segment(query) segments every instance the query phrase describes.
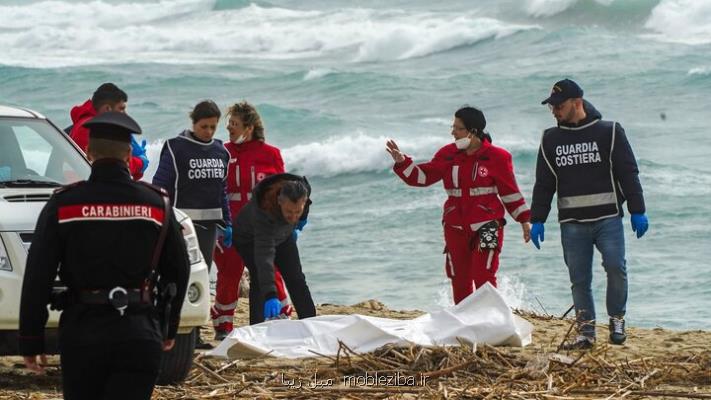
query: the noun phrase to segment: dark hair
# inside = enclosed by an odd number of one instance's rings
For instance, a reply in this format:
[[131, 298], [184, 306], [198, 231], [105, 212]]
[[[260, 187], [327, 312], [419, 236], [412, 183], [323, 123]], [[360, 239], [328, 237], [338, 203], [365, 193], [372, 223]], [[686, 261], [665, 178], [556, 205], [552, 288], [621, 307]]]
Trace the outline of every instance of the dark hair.
[[264, 127], [260, 116], [255, 107], [246, 101], [242, 101], [233, 105], [228, 109], [227, 114], [229, 116], [238, 116], [244, 126], [249, 126], [253, 127], [253, 139], [260, 140], [265, 140]]
[[91, 154], [95, 160], [106, 158], [121, 159], [129, 153], [131, 149], [130, 143], [100, 138], [90, 137], [88, 141], [87, 153]]
[[189, 115], [193, 123], [197, 123], [198, 121], [203, 119], [216, 117], [219, 119], [221, 115], [219, 108], [216, 103], [211, 100], [204, 100], [197, 104]]
[[300, 181], [287, 181], [283, 183], [283, 184], [279, 193], [279, 198], [286, 198], [292, 202], [296, 202], [308, 196], [308, 190], [306, 186]]
[[481, 140], [487, 140], [492, 143], [491, 135], [485, 131], [486, 123], [485, 117], [482, 111], [477, 108], [470, 106], [463, 106], [455, 112], [454, 116], [461, 120], [467, 130], [468, 131], [476, 136]]
[[113, 83], [104, 83], [96, 89], [91, 98], [94, 109], [98, 110], [102, 105], [108, 104], [112, 106], [122, 101], [127, 103], [128, 99], [127, 94]]

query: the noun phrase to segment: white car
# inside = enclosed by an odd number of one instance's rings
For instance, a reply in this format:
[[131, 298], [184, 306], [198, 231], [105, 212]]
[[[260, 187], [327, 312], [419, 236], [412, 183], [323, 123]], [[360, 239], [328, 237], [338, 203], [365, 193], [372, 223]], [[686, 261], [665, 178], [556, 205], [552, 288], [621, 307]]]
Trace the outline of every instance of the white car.
[[[21, 290], [26, 261], [37, 219], [45, 203], [57, 187], [88, 178], [90, 174], [90, 165], [84, 154], [66, 134], [45, 117], [31, 110], [0, 105], [0, 355], [18, 355], [17, 339]], [[208, 322], [210, 302], [208, 269], [201, 255], [192, 222], [188, 216], [174, 208], [177, 220], [181, 223], [191, 262], [191, 271], [188, 290], [182, 310], [181, 320], [174, 349], [164, 355], [158, 383], [165, 384], [183, 381], [191, 368], [198, 328]], [[51, 310], [46, 332], [48, 353], [57, 353], [56, 338], [59, 313]]]

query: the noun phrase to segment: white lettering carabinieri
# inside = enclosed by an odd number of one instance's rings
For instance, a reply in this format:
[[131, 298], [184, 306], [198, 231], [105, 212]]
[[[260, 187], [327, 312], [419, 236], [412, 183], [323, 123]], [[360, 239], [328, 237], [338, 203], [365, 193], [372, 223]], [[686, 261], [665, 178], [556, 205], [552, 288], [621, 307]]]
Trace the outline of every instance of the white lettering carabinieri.
[[115, 217], [119, 218], [124, 217], [143, 217], [152, 218], [152, 207], [141, 205], [87, 205], [82, 207], [81, 211], [82, 217]]

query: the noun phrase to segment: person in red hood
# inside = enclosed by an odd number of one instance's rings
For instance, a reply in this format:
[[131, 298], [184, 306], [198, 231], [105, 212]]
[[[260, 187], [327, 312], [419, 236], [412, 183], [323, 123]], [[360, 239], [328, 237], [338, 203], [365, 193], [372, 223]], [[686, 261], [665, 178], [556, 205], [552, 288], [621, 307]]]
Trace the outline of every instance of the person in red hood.
[[393, 140], [388, 141], [386, 149], [395, 161], [394, 172], [409, 186], [424, 187], [442, 181], [448, 197], [444, 205], [442, 221], [444, 232], [447, 276], [451, 279], [454, 301], [456, 305], [487, 282], [496, 287], [496, 275], [499, 265], [499, 256], [502, 249], [506, 210], [521, 226], [525, 243], [530, 240], [530, 212], [515, 180], [512, 157], [508, 151], [492, 144], [491, 136], [485, 131], [486, 120], [481, 110], [466, 105], [455, 112], [451, 133], [455, 141], [441, 148], [431, 161], [418, 164], [401, 152]]
[[[127, 94], [113, 83], [104, 83], [98, 87], [93, 94], [91, 99], [80, 105], [73, 107], [70, 113], [73, 124], [69, 135], [76, 144], [86, 153], [87, 151], [89, 136], [89, 130], [83, 124], [98, 115], [108, 111], [113, 111], [126, 113]], [[145, 142], [140, 146], [132, 135], [131, 139], [132, 151], [132, 156], [129, 163], [129, 169], [134, 180], [140, 180], [148, 165], [148, 160], [145, 154]]]
[[[227, 189], [232, 217], [236, 216], [251, 198], [254, 187], [267, 176], [284, 173], [284, 163], [279, 149], [266, 143], [262, 120], [255, 107], [247, 102], [243, 102], [232, 105], [228, 111], [228, 121], [229, 141], [224, 146], [230, 154], [228, 170]], [[239, 294], [239, 283], [245, 266], [244, 261], [233, 246], [225, 246], [223, 241], [218, 241], [215, 251], [214, 261], [218, 267], [215, 303], [211, 311], [216, 340], [223, 340], [233, 330], [233, 318]], [[281, 313], [288, 317], [291, 313], [293, 306], [286, 303], [287, 297], [282, 276], [278, 268], [275, 268], [275, 284], [279, 301], [283, 304]]]

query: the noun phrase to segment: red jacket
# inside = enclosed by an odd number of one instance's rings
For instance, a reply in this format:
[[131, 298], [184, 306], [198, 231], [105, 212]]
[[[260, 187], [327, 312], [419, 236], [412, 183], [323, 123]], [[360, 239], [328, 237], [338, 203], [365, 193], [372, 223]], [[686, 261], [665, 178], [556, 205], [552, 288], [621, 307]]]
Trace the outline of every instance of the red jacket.
[[442, 180], [448, 197], [444, 205], [443, 222], [448, 225], [462, 228], [467, 227], [474, 232], [487, 221], [504, 218], [504, 207], [517, 222], [527, 222], [530, 218], [530, 211], [517, 185], [513, 169], [512, 156], [504, 149], [493, 145], [485, 139], [480, 149], [471, 155], [457, 149], [454, 143], [442, 147], [428, 163], [415, 164], [410, 157], [393, 167], [396, 174], [410, 186], [428, 186]]
[[[85, 153], [87, 152], [89, 136], [89, 129], [83, 126], [85, 122], [97, 115], [96, 111], [91, 100], [87, 100], [84, 104], [73, 107], [70, 114], [73, 124], [70, 134], [70, 136], [73, 140]], [[138, 180], [142, 178], [143, 174], [141, 171], [143, 167], [143, 162], [140, 158], [132, 156], [129, 162], [129, 169], [134, 180]]]
[[275, 174], [284, 173], [284, 163], [279, 149], [260, 140], [252, 140], [238, 145], [230, 142], [225, 143], [224, 147], [228, 150], [230, 157], [228, 168], [227, 187], [228, 197], [230, 201], [230, 208], [232, 215], [236, 216], [239, 211], [248, 201], [251, 197], [253, 188], [266, 177]]

